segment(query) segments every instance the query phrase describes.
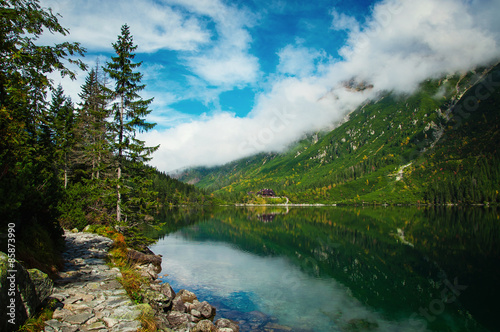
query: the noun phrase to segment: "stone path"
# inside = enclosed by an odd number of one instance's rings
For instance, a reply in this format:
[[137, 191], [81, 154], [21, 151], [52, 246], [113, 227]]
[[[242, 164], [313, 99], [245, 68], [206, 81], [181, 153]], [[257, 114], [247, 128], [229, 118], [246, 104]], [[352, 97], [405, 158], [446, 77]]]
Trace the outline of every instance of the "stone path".
[[122, 276], [118, 268], [111, 268], [104, 262], [108, 251], [113, 242], [111, 239], [90, 233], [76, 233], [66, 232], [66, 251], [63, 255], [65, 262], [64, 270], [60, 274], [60, 279], [56, 281], [52, 297], [62, 302], [54, 312], [53, 319], [46, 322], [45, 332], [105, 331], [118, 332], [135, 332], [142, 326], [137, 319], [142, 311], [130, 299], [123, 287], [116, 279]]

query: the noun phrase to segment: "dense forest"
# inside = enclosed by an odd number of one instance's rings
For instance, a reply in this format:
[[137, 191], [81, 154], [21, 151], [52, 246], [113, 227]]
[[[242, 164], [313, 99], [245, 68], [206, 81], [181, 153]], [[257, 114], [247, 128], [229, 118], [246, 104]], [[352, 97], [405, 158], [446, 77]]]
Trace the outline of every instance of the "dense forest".
[[[57, 15], [40, 7], [37, 1], [1, 1], [0, 14], [0, 199], [1, 232], [6, 234], [7, 226], [15, 224], [17, 259], [46, 271], [56, 268], [62, 228], [82, 228], [89, 224], [122, 224], [131, 225], [148, 220], [164, 205], [207, 202], [207, 195], [194, 187], [177, 181], [147, 165], [157, 147], [148, 147], [136, 134], [152, 129], [156, 125], [146, 121], [152, 99], [144, 99], [139, 95], [145, 87], [140, 70], [141, 62], [134, 62], [136, 47], [129, 26], [123, 25], [116, 42], [112, 44], [116, 55], [103, 65], [96, 63], [91, 69], [81, 60], [86, 49], [78, 43], [66, 42], [52, 46], [37, 45], [39, 37], [45, 33], [68, 35], [68, 30], [60, 25]], [[85, 83], [81, 87], [79, 95], [81, 102], [75, 104], [65, 93], [61, 85], [55, 85], [48, 75], [56, 72], [74, 79], [77, 75], [86, 75]], [[6, 250], [6, 245], [2, 244], [2, 251]], [[78, 72], [71, 70], [76, 65]]]

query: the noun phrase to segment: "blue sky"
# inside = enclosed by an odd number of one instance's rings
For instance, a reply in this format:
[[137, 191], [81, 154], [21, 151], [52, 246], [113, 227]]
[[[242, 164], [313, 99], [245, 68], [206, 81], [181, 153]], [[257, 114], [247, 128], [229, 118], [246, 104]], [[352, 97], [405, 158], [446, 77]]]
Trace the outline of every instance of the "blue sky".
[[[155, 130], [141, 135], [149, 145], [162, 144], [151, 164], [166, 172], [190, 166], [220, 164], [259, 152], [280, 151], [310, 132], [331, 128], [357, 106], [384, 90], [411, 91], [424, 79], [466, 70], [478, 65], [498, 60], [500, 46], [500, 24], [494, 14], [500, 12], [500, 0], [410, 0], [357, 1], [217, 0], [41, 0], [42, 6], [51, 8], [62, 15], [61, 24], [70, 30], [69, 41], [79, 41], [88, 50], [85, 60], [91, 67], [98, 58], [102, 65], [112, 54], [111, 43], [116, 41], [121, 25], [128, 23], [138, 48], [136, 60], [144, 62], [140, 70], [144, 75], [143, 81], [147, 86], [143, 93], [144, 98], [155, 97], [149, 120], [157, 123]], [[75, 82], [56, 78], [75, 101], [86, 74], [82, 73]], [[351, 91], [342, 83], [352, 79], [373, 84], [374, 88], [360, 93]], [[64, 40], [57, 36], [47, 35], [40, 40], [49, 43]]]

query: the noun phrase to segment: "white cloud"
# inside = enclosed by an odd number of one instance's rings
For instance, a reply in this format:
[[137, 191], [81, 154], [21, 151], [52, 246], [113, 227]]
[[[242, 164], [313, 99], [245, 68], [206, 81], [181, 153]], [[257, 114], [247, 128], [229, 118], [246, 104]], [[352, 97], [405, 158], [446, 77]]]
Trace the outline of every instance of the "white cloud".
[[[411, 91], [423, 80], [430, 77], [437, 77], [445, 73], [462, 71], [498, 58], [499, 50], [498, 38], [500, 30], [492, 31], [484, 28], [481, 23], [485, 18], [470, 13], [472, 4], [466, 1], [446, 0], [397, 1], [387, 0], [376, 5], [371, 18], [364, 29], [350, 32], [348, 43], [341, 51], [345, 60], [332, 69], [332, 76], [337, 75], [339, 70], [373, 83], [376, 89], [385, 90]], [[485, 1], [478, 1], [475, 5], [482, 5]]]
[[277, 69], [279, 73], [287, 74], [302, 77], [311, 76], [316, 72], [317, 66], [317, 62], [323, 60], [326, 56], [324, 50], [323, 52], [307, 48], [303, 46], [288, 45], [278, 52], [279, 62]]
[[347, 110], [352, 108], [370, 96], [368, 90], [365, 94], [355, 93], [345, 90], [339, 91], [339, 98], [321, 98], [329, 91], [326, 86], [320, 85], [311, 80], [290, 77], [277, 81], [269, 93], [259, 97], [256, 107], [247, 118], [239, 118], [230, 113], [221, 112], [214, 115], [186, 123], [165, 131], [155, 131], [143, 135], [150, 145], [161, 144], [160, 150], [156, 152], [152, 164], [162, 170], [176, 170], [187, 166], [206, 165], [213, 166], [264, 151], [275, 151], [284, 149], [292, 142], [311, 130], [319, 130], [335, 121], [339, 120]]
[[259, 63], [257, 58], [249, 53], [250, 46], [252, 39], [250, 34], [247, 28], [252, 26], [255, 19], [254, 15], [247, 10], [233, 6], [223, 4], [218, 0], [205, 0], [201, 1], [189, 0], [172, 0], [178, 3], [184, 5], [191, 10], [200, 14], [209, 16], [215, 23], [215, 27], [217, 35], [217, 39], [207, 48], [202, 49], [190, 56], [186, 57], [187, 63], [191, 70], [210, 85], [222, 86], [231, 89], [235, 86], [242, 86], [256, 82], [259, 75]]
[[[204, 119], [193, 121], [162, 132], [156, 131], [145, 135], [151, 144], [162, 144], [152, 163], [162, 170], [172, 170], [187, 166], [220, 164], [261, 151], [278, 151], [308, 132], [330, 126], [368, 98], [373, 98], [382, 90], [411, 91], [424, 79], [452, 72], [463, 71], [499, 58], [500, 24], [496, 23], [496, 16], [489, 14], [492, 2], [488, 0], [467, 1], [463, 0], [387, 0], [376, 4], [364, 27], [357, 28], [354, 20], [341, 13], [333, 12], [337, 19], [334, 28], [349, 30], [347, 45], [341, 50], [342, 60], [328, 65], [327, 71], [318, 71], [312, 64], [316, 54], [312, 51], [292, 45], [281, 50], [279, 70], [298, 77], [271, 76], [271, 89], [257, 97], [253, 111], [245, 118], [238, 118], [229, 113], [220, 113]], [[343, 88], [341, 82], [353, 78], [373, 83], [374, 89], [356, 93]], [[208, 80], [225, 82], [223, 72], [218, 79], [216, 74], [202, 73]], [[241, 52], [250, 41], [246, 38], [237, 50]], [[298, 60], [301, 55], [304, 61], [302, 69]], [[497, 0], [493, 7], [500, 7]]]
[[[116, 41], [116, 36], [120, 34], [120, 27], [126, 23], [130, 26], [135, 44], [140, 46], [139, 52], [152, 52], [162, 49], [189, 51], [195, 50], [201, 45], [209, 41], [210, 35], [206, 30], [203, 23], [195, 17], [174, 9], [168, 6], [159, 4], [152, 0], [120, 1], [92, 0], [79, 1], [41, 0], [41, 6], [53, 8], [54, 13], [61, 13], [60, 23], [66, 27], [70, 26], [71, 40], [79, 42], [85, 47], [95, 50], [109, 50], [112, 43]], [[61, 41], [62, 37], [47, 35], [42, 37], [42, 41]]]
[[[168, 72], [172, 68], [166, 68], [158, 64], [144, 63], [140, 70], [144, 75], [143, 82], [147, 84], [147, 88], [143, 93], [143, 98], [156, 97], [151, 107], [158, 111], [152, 117], [157, 122], [164, 125], [177, 123], [182, 119], [186, 120], [192, 118], [173, 111], [168, 105], [183, 99], [199, 99], [207, 105], [218, 105], [218, 97], [221, 92], [255, 83], [260, 75], [258, 58], [248, 53], [253, 39], [247, 29], [253, 25], [255, 15], [242, 8], [226, 4], [218, 0], [146, 0], [124, 1], [91, 0], [79, 1], [41, 0], [42, 7], [51, 7], [53, 11], [61, 14], [60, 22], [62, 26], [70, 27], [70, 40], [79, 42], [92, 53], [97, 52], [112, 52], [112, 46], [120, 32], [120, 27], [126, 23], [130, 25], [135, 44], [138, 45], [137, 53], [153, 53], [159, 50], [174, 50], [176, 56], [191, 73], [186, 73], [184, 78], [188, 84], [182, 85], [175, 79], [171, 79]], [[65, 90], [73, 96], [77, 96], [85, 75], [81, 74], [77, 81], [62, 80]], [[41, 43], [60, 42], [67, 39], [61, 36], [48, 34], [41, 38]], [[165, 114], [173, 115], [173, 120], [159, 118]]]
[[343, 13], [339, 13], [336, 9], [331, 10], [331, 14], [333, 17], [332, 24], [331, 28], [338, 31], [343, 30], [358, 32], [360, 29], [359, 22], [353, 17], [347, 15]]
[[243, 86], [249, 83], [254, 83], [258, 76], [259, 66], [258, 59], [240, 50], [230, 51], [224, 51], [225, 47], [214, 49], [205, 55], [190, 58], [188, 62], [192, 70], [211, 85], [224, 86], [230, 89], [235, 86]]

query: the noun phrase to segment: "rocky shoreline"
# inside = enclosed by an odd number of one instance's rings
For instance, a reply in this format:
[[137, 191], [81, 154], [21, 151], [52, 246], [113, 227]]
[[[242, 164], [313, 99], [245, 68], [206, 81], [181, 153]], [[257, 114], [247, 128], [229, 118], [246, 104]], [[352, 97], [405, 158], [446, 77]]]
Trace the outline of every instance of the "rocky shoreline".
[[51, 297], [59, 301], [52, 320], [46, 322], [45, 332], [107, 331], [134, 332], [141, 328], [140, 316], [145, 314], [154, 317], [158, 331], [239, 332], [239, 327], [237, 322], [222, 318], [213, 323], [217, 309], [205, 301], [200, 302], [192, 292], [180, 289], [176, 294], [168, 283], [164, 283], [157, 277], [161, 269], [161, 257], [149, 252], [144, 253], [129, 249], [127, 256], [128, 260], [135, 266], [147, 282], [142, 284], [143, 303], [135, 304], [131, 301], [124, 288], [116, 279], [122, 277], [118, 268], [112, 268], [106, 265], [105, 259], [113, 241], [108, 238], [93, 233], [65, 231], [67, 248], [63, 256], [66, 261], [64, 271], [61, 272]]
[[149, 251], [146, 253], [130, 249], [127, 255], [128, 259], [136, 266], [142, 277], [149, 281], [141, 286], [144, 297], [144, 302], [149, 305], [154, 312], [154, 315], [157, 320], [158, 328], [165, 330], [182, 331], [239, 332], [238, 322], [222, 318], [213, 323], [213, 320], [216, 314], [216, 308], [205, 301], [200, 302], [195, 294], [190, 291], [182, 289], [176, 293], [168, 283], [161, 281], [157, 274], [161, 272], [161, 257]]
[[[134, 303], [119, 280], [124, 278], [119, 268], [110, 266], [108, 256], [114, 241], [109, 238], [93, 233], [75, 231], [65, 231], [66, 248], [63, 254], [64, 266], [55, 283], [45, 274], [35, 269], [26, 271], [20, 263], [15, 262], [17, 294], [15, 300], [16, 306], [10, 309], [16, 319], [15, 324], [1, 321], [0, 330], [15, 331], [44, 304], [50, 303], [54, 309], [51, 319], [44, 322], [44, 332], [139, 332], [155, 331], [204, 332], [260, 332], [303, 331], [280, 325], [276, 319], [258, 311], [243, 312], [234, 310], [222, 303], [215, 303], [217, 307], [205, 301], [199, 301], [196, 295], [190, 291], [182, 289], [176, 293], [169, 284], [157, 276], [161, 271], [162, 257], [153, 253], [147, 248], [140, 251], [126, 249], [126, 260], [142, 278], [140, 285], [140, 303]], [[0, 284], [8, 286], [9, 265], [8, 256], [0, 252]], [[7, 292], [1, 292], [0, 304], [8, 304]], [[144, 328], [149, 322], [154, 321], [154, 327]]]

